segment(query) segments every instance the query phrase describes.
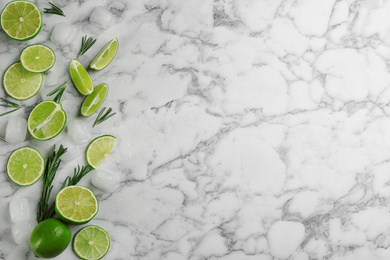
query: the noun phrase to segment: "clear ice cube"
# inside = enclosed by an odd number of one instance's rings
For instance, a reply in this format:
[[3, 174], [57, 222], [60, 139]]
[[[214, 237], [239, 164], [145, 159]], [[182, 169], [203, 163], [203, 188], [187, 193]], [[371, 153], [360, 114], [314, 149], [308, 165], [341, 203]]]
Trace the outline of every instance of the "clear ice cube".
[[75, 103], [74, 99], [66, 99], [62, 100], [61, 98], [61, 103], [62, 107], [65, 111], [68, 117], [71, 116], [77, 116], [79, 109], [79, 108]]
[[17, 143], [22, 142], [25, 140], [27, 131], [27, 121], [25, 118], [19, 117], [11, 117], [8, 121], [5, 136], [5, 140], [10, 143], [13, 144]]
[[77, 32], [76, 27], [67, 23], [61, 22], [56, 25], [53, 30], [51, 34], [50, 39], [52, 42], [58, 45], [66, 45], [71, 43]]
[[91, 183], [97, 188], [103, 191], [107, 192], [111, 192], [116, 188], [119, 183], [120, 179], [118, 174], [116, 173], [110, 172], [103, 170], [98, 169], [91, 173], [92, 177], [91, 178]]
[[92, 12], [89, 19], [91, 23], [96, 25], [102, 28], [103, 29], [107, 29], [110, 27], [111, 27], [115, 20], [115, 16], [108, 10], [105, 8], [101, 6], [97, 6]]
[[89, 141], [90, 137], [89, 133], [86, 127], [84, 122], [80, 120], [74, 120], [70, 122], [69, 123], [67, 127], [68, 135], [71, 139], [72, 139], [73, 143], [79, 145], [85, 143]]
[[31, 219], [32, 220], [23, 221], [16, 223], [11, 227], [11, 234], [12, 238], [16, 244], [28, 243], [31, 233], [33, 229], [36, 225], [37, 224], [36, 221]]
[[81, 153], [79, 148], [76, 145], [69, 141], [62, 141], [63, 146], [67, 148], [67, 151], [61, 158], [62, 161], [67, 162], [71, 161], [78, 157]]
[[31, 218], [30, 213], [29, 203], [27, 199], [25, 198], [16, 198], [12, 200], [11, 200], [9, 205], [10, 215], [11, 221], [14, 223], [30, 219]]

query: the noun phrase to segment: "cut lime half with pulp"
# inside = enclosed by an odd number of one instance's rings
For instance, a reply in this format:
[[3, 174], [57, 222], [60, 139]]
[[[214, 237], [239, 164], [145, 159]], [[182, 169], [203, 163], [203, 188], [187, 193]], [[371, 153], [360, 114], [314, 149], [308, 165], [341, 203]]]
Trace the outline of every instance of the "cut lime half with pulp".
[[9, 2], [4, 8], [1, 14], [1, 26], [5, 33], [10, 37], [17, 40], [22, 41], [28, 40], [33, 38], [40, 32], [42, 25], [42, 15], [38, 7], [33, 3], [29, 1], [20, 0]]
[[69, 66], [70, 75], [73, 83], [79, 92], [84, 95], [88, 95], [92, 93], [93, 89], [93, 83], [91, 77], [81, 63], [75, 59], [71, 59]]
[[114, 58], [118, 50], [119, 44], [118, 40], [119, 39], [115, 38], [114, 39], [107, 43], [103, 48], [96, 56], [92, 61], [90, 65], [90, 68], [94, 70], [101, 70], [108, 66]]
[[86, 159], [89, 165], [95, 169], [106, 159], [113, 149], [116, 143], [117, 139], [117, 138], [111, 135], [104, 135], [94, 139], [88, 146], [86, 152]]
[[81, 115], [86, 116], [86, 117], [91, 115], [96, 112], [101, 105], [104, 101], [107, 95], [108, 91], [108, 85], [104, 83], [102, 83], [95, 87], [95, 88], [92, 93], [85, 98], [81, 107]]
[[73, 249], [76, 254], [82, 259], [87, 260], [97, 260], [103, 258], [107, 253], [110, 247], [110, 239], [108, 234], [103, 228], [94, 225], [90, 225], [85, 227], [78, 231], [74, 238], [73, 245]]
[[65, 112], [62, 108], [61, 104], [50, 100], [46, 100], [38, 104], [31, 112], [28, 118], [28, 129], [31, 135], [35, 138], [39, 140], [48, 140], [54, 137], [60, 133], [63, 129], [65, 125], [67, 117]]
[[29, 147], [21, 147], [11, 153], [8, 159], [6, 169], [8, 177], [16, 184], [22, 186], [26, 186], [34, 184], [42, 176], [45, 167], [44, 160], [40, 152], [33, 148]]
[[37, 94], [40, 89], [42, 85], [43, 80], [43, 76], [40, 72], [39, 74], [30, 72], [24, 69], [20, 62], [17, 62], [8, 67], [5, 72], [3, 76], [3, 86], [7, 94], [13, 98], [19, 100], [25, 100], [30, 98]]
[[98, 202], [95, 196], [92, 191], [87, 188], [80, 186], [74, 185], [63, 188], [57, 195], [55, 201], [55, 210], [57, 215], [64, 221], [68, 223], [75, 224], [82, 224], [86, 223], [92, 219], [96, 215], [98, 211]]
[[31, 72], [38, 73], [44, 72], [52, 68], [55, 62], [56, 58], [54, 53], [52, 49], [42, 44], [35, 44], [26, 47], [22, 51], [20, 55], [20, 60], [23, 67], [27, 70]]

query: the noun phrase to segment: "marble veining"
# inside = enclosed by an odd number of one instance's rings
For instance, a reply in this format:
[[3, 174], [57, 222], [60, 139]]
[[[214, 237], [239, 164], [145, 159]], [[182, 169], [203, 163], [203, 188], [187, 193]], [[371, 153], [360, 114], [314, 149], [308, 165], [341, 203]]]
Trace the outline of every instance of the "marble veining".
[[[390, 73], [390, 1], [382, 0], [87, 0], [58, 0], [54, 3], [61, 7], [67, 16], [43, 15], [43, 29], [37, 37], [27, 42], [17, 42], [0, 33], [0, 72], [16, 61], [22, 48], [33, 43], [42, 43], [52, 47], [57, 56], [56, 64], [44, 77], [43, 92], [68, 80], [68, 62], [78, 54], [81, 37], [87, 34], [99, 40], [80, 60], [86, 66], [105, 43], [115, 37], [119, 40], [119, 51], [114, 61], [104, 70], [90, 73], [94, 83], [108, 83], [110, 90], [104, 106], [112, 107], [117, 115], [92, 129], [93, 117], [83, 119], [92, 138], [102, 134], [111, 134], [118, 137], [119, 143], [102, 168], [120, 175], [120, 185], [110, 194], [92, 187], [89, 174], [81, 183], [96, 192], [101, 210], [90, 223], [104, 227], [111, 235], [111, 249], [104, 259], [175, 260], [265, 260], [278, 259], [301, 260], [327, 259], [332, 260], [376, 260], [390, 258], [390, 120]], [[28, 137], [25, 142], [13, 145], [0, 144], [0, 218], [0, 260], [35, 259], [27, 244], [15, 245], [10, 236], [11, 223], [8, 213], [9, 202], [14, 198], [26, 197], [35, 206], [40, 196], [41, 182], [30, 187], [18, 187], [9, 181], [5, 172], [5, 161], [13, 149], [26, 145], [38, 148], [46, 157], [51, 146], [68, 141], [66, 131], [51, 141], [40, 142]], [[78, 109], [83, 99], [70, 84], [63, 105], [71, 121], [78, 118]], [[74, 167], [85, 164], [84, 144], [77, 147], [82, 153], [79, 157], [62, 165], [56, 178], [54, 191], [58, 191], [61, 181], [72, 172]], [[40, 95], [24, 102], [25, 108], [11, 115], [0, 117], [0, 135], [4, 136], [7, 120], [14, 115], [25, 117], [40, 99]], [[97, 6], [103, 7], [114, 20], [106, 26], [91, 23], [89, 17]], [[63, 38], [53, 32], [59, 23], [64, 23], [69, 35]], [[57, 259], [77, 259], [69, 246]], [[45, 0], [34, 0], [41, 10], [48, 5]], [[71, 226], [73, 234], [81, 227]], [[0, 96], [5, 97], [4, 89], [0, 87]], [[9, 1], [0, 1], [1, 9]]]

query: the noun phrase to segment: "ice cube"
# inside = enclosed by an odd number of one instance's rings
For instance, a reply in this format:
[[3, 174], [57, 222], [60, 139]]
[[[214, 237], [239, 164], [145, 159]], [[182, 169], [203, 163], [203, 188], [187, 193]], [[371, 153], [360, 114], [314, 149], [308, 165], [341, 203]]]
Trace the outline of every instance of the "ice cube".
[[119, 183], [120, 179], [118, 174], [116, 173], [110, 172], [103, 170], [97, 169], [99, 170], [96, 170], [92, 173], [91, 182], [94, 186], [106, 192], [111, 192], [116, 188]]
[[68, 136], [71, 138], [74, 143], [75, 144], [79, 145], [85, 143], [89, 141], [90, 137], [89, 133], [86, 127], [84, 122], [80, 120], [74, 120], [70, 122], [69, 123], [67, 127], [68, 132]]
[[17, 143], [22, 142], [25, 140], [27, 131], [27, 121], [25, 118], [19, 117], [15, 116], [17, 117], [11, 117], [8, 121], [5, 136], [5, 140], [10, 143], [13, 144]]
[[79, 106], [77, 105], [75, 105], [75, 101], [72, 97], [72, 99], [67, 99], [61, 100], [61, 103], [62, 107], [65, 111], [68, 117], [70, 117], [77, 116], [79, 108]]
[[37, 224], [36, 221], [31, 219], [32, 220], [23, 221], [16, 223], [12, 226], [11, 231], [11, 235], [15, 243], [18, 244], [27, 243], [29, 240], [31, 233], [33, 229], [36, 225]]
[[91, 23], [96, 25], [102, 28], [103, 29], [107, 29], [113, 24], [115, 20], [115, 16], [108, 10], [105, 8], [101, 6], [97, 6], [92, 12], [89, 19]]
[[10, 213], [10, 217], [12, 222], [14, 223], [30, 219], [31, 216], [30, 215], [29, 203], [27, 199], [25, 198], [17, 198], [12, 200], [11, 200], [9, 205]]
[[70, 142], [62, 142], [63, 146], [67, 148], [67, 151], [61, 158], [62, 161], [67, 162], [71, 161], [76, 158], [80, 155], [80, 149], [74, 144]]
[[75, 36], [77, 31], [75, 27], [74, 26], [67, 23], [61, 22], [56, 25], [53, 30], [50, 37], [50, 40], [54, 43], [58, 45], [65, 45], [70, 44]]

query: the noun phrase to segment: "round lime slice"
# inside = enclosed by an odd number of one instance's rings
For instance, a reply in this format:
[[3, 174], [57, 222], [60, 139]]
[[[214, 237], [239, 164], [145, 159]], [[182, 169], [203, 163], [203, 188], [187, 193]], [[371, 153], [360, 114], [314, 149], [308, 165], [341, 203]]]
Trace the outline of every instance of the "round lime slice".
[[95, 169], [104, 161], [111, 152], [113, 149], [116, 143], [117, 138], [111, 135], [104, 135], [94, 139], [88, 146], [86, 152], [86, 159], [89, 165]]
[[33, 148], [29, 147], [21, 147], [21, 148], [14, 150], [10, 155], [8, 159], [6, 169], [8, 177], [16, 184], [22, 186], [26, 186], [34, 184], [42, 175], [44, 171], [45, 165], [44, 160], [40, 152]]
[[30, 98], [37, 94], [40, 89], [42, 85], [43, 79], [43, 75], [39, 73], [40, 74], [30, 72], [24, 69], [20, 62], [17, 62], [8, 67], [5, 72], [3, 76], [3, 86], [7, 94], [13, 98], [19, 100], [25, 100]]
[[74, 238], [73, 243], [73, 250], [81, 259], [88, 260], [92, 259], [97, 260], [103, 258], [107, 253], [110, 247], [110, 239], [108, 233], [102, 228], [98, 226], [94, 225], [90, 225], [85, 227], [78, 231]]
[[98, 110], [98, 109], [104, 101], [108, 93], [108, 85], [104, 83], [102, 83], [95, 87], [95, 88], [92, 93], [85, 98], [81, 107], [81, 115], [88, 117]]
[[114, 58], [118, 50], [119, 44], [118, 40], [119, 39], [115, 38], [114, 39], [107, 43], [103, 48], [96, 56], [92, 61], [90, 65], [90, 68], [94, 70], [101, 70], [108, 66]]
[[55, 210], [57, 215], [65, 222], [73, 224], [82, 224], [86, 223], [92, 219], [97, 213], [99, 208], [98, 206], [98, 202], [95, 196], [92, 191], [87, 188], [80, 186], [76, 185], [72, 185], [64, 188], [57, 194], [55, 201]]
[[62, 108], [61, 104], [50, 100], [46, 100], [38, 104], [31, 112], [28, 118], [28, 129], [31, 135], [35, 138], [39, 140], [48, 140], [54, 137], [60, 133], [63, 129], [65, 125], [67, 117], [65, 112]]
[[70, 62], [69, 69], [72, 81], [75, 86], [80, 93], [84, 95], [88, 95], [92, 93], [93, 89], [93, 83], [91, 77], [81, 63], [75, 59], [72, 59]]
[[29, 1], [20, 0], [9, 2], [4, 8], [1, 14], [1, 26], [5, 33], [10, 37], [17, 40], [22, 41], [28, 40], [33, 38], [40, 32], [42, 25], [42, 15], [40, 11], [36, 5]]
[[20, 60], [23, 67], [27, 70], [31, 72], [37, 73], [41, 73], [46, 71], [53, 67], [56, 59], [55, 55], [52, 49], [42, 44], [35, 44], [26, 47], [22, 51], [20, 55]]

